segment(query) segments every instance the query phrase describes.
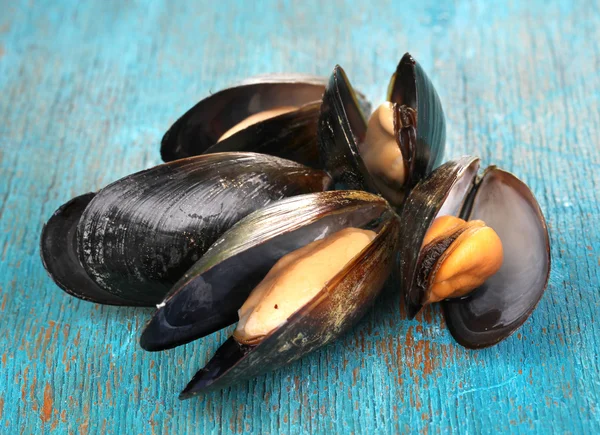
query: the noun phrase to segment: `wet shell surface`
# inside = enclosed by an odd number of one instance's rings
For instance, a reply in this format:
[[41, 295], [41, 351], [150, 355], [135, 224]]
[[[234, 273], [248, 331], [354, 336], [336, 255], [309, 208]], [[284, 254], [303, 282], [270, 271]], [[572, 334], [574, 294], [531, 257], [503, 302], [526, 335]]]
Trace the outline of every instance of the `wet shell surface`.
[[550, 271], [549, 237], [545, 220], [531, 190], [515, 176], [492, 165], [479, 175], [479, 158], [468, 156], [442, 164], [446, 134], [444, 112], [437, 92], [420, 64], [408, 53], [403, 56], [389, 82], [387, 100], [370, 115], [371, 105], [353, 87], [339, 64], [328, 79], [300, 74], [278, 74], [252, 78], [203, 99], [176, 121], [163, 137], [160, 154], [167, 163], [127, 176], [98, 191], [73, 198], [58, 209], [42, 229], [41, 261], [54, 281], [69, 294], [88, 301], [111, 305], [158, 306], [144, 328], [139, 343], [144, 350], [159, 351], [188, 343], [238, 322], [236, 329], [182, 391], [181, 399], [229, 386], [291, 362], [337, 338], [361, 318], [376, 299], [393, 270], [398, 271], [401, 296], [411, 319], [426, 305], [440, 301], [450, 333], [462, 345], [469, 348], [489, 347], [508, 337], [528, 319], [545, 291]]
[[364, 157], [375, 144], [368, 142], [368, 126], [365, 113], [344, 71], [339, 65], [335, 67], [324, 93], [319, 124], [319, 147], [323, 166], [331, 175], [337, 189], [357, 189], [382, 194], [394, 207], [400, 207], [411, 188], [442, 162], [445, 145], [445, 118], [439, 97], [431, 82], [417, 62], [407, 53], [401, 60], [390, 82], [388, 98], [392, 105], [393, 131], [396, 141], [395, 145], [401, 153], [406, 176], [400, 186], [390, 186], [387, 190], [381, 187], [389, 183], [367, 165]]
[[209, 251], [176, 283], [142, 333], [141, 346], [148, 350], [160, 350], [180, 345], [211, 333], [237, 321], [237, 312], [252, 290], [264, 277], [279, 258], [313, 241], [346, 227], [362, 227], [389, 210], [387, 203], [379, 197], [363, 192], [341, 191], [331, 191], [288, 198], [277, 202], [246, 217], [216, 241]]
[[[80, 197], [58, 209], [42, 232], [42, 257], [46, 268], [61, 287], [71, 294], [97, 302], [130, 305], [153, 305], [160, 302], [173, 284], [194, 264], [218, 237], [240, 219], [255, 210], [283, 197], [327, 189], [329, 178], [324, 172], [271, 156], [248, 153], [220, 153], [174, 161], [131, 175], [113, 183], [96, 193]], [[87, 286], [90, 279], [95, 286]]]
[[[161, 145], [161, 154], [165, 162], [191, 156], [209, 153], [232, 151], [247, 151], [264, 153], [288, 159], [313, 167], [320, 167], [317, 145], [317, 121], [320, 113], [321, 101], [326, 82], [326, 78], [300, 74], [273, 74], [248, 79], [238, 84], [211, 95], [199, 102], [174, 123], [164, 136]], [[271, 111], [270, 117], [246, 126], [235, 133], [225, 137], [235, 128], [251, 118]], [[362, 95], [358, 94], [361, 106], [370, 111], [370, 105]]]

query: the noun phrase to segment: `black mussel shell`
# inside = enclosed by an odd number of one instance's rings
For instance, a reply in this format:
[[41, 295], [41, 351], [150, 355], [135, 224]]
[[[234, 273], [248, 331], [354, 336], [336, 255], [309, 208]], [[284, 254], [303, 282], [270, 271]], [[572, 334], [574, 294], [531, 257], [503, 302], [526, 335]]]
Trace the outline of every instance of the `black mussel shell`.
[[294, 111], [270, 118], [252, 125], [225, 139], [207, 148], [202, 154], [235, 151], [249, 151], [276, 156], [297, 162], [315, 168], [320, 168], [316, 134], [318, 118], [320, 113], [321, 101], [316, 101], [305, 105]]
[[[54, 214], [42, 233], [41, 252], [45, 267], [61, 287], [71, 294], [94, 302], [125, 305], [154, 305], [160, 302], [173, 284], [196, 262], [217, 238], [240, 219], [255, 210], [283, 197], [324, 190], [328, 187], [329, 177], [322, 171], [311, 169], [293, 162], [266, 155], [247, 153], [220, 153], [173, 161], [126, 177], [109, 185], [96, 194], [82, 197], [63, 206]], [[91, 280], [96, 285], [88, 285]]]
[[[416, 114], [416, 120], [399, 115], [405, 122], [394, 121], [394, 126], [398, 141], [407, 169], [407, 180], [402, 188], [403, 194], [398, 197], [402, 199], [386, 198], [395, 206], [399, 207], [409, 190], [420, 180], [430, 173], [442, 161], [445, 144], [445, 119], [440, 100], [432, 84], [420, 66], [410, 55], [406, 54], [400, 62], [390, 84], [389, 100], [396, 105], [395, 112]], [[336, 189], [358, 189], [376, 193], [380, 193], [360, 154], [360, 150], [369, 145], [364, 143], [367, 131], [366, 115], [343, 69], [338, 65], [334, 69], [324, 93], [319, 122], [319, 148], [323, 167], [331, 174]]]
[[223, 234], [198, 262], [176, 283], [145, 328], [140, 343], [144, 349], [154, 351], [174, 347], [191, 341], [211, 333], [237, 321], [237, 312], [253, 289], [264, 277], [280, 257], [313, 241], [349, 226], [359, 227], [368, 223], [387, 210], [387, 203], [379, 197], [364, 192], [342, 191], [332, 191], [298, 196], [281, 200], [251, 214]]
[[231, 338], [227, 340], [205, 367], [196, 374], [180, 395], [180, 399], [186, 399], [204, 392], [224, 388], [244, 380], [285, 365], [326, 344], [337, 338], [359, 320], [372, 304], [379, 293], [391, 271], [397, 242], [398, 221], [391, 212], [388, 219], [381, 222], [376, 238], [310, 301], [289, 317], [286, 322], [271, 332], [258, 344], [253, 346], [241, 345]]
[[[216, 93], [202, 100], [177, 120], [164, 136], [161, 145], [161, 154], [165, 162], [190, 156], [214, 152], [237, 151], [249, 151], [269, 154], [296, 161], [311, 167], [319, 167], [319, 162], [316, 138], [320, 103], [327, 79], [303, 74], [274, 74], [249, 79], [239, 84]], [[280, 106], [296, 106], [300, 109], [271, 118], [248, 127], [217, 143], [218, 139], [229, 129], [253, 114]], [[371, 107], [361, 94], [359, 96], [362, 105], [367, 108]]]
[[106, 291], [95, 282], [80, 265], [77, 250], [77, 226], [83, 212], [95, 195], [94, 193], [88, 193], [74, 198], [63, 205], [57, 210], [44, 226], [41, 238], [41, 246], [42, 260], [51, 277], [60, 288], [75, 297], [104, 304], [117, 305], [145, 305], [136, 301], [125, 299]]
[[503, 243], [504, 259], [501, 269], [477, 289], [465, 297], [447, 300], [442, 302], [447, 325], [454, 338], [465, 347], [480, 348], [491, 346], [506, 338], [525, 322], [539, 301], [547, 285], [550, 269], [549, 238], [546, 224], [538, 204], [528, 187], [513, 175], [494, 167], [488, 168], [481, 177], [477, 178], [478, 158], [468, 157], [445, 163], [413, 189], [406, 202], [401, 214], [400, 247], [399, 253], [401, 276], [401, 285], [409, 317], [414, 317], [426, 299], [426, 291], [418, 286], [416, 273], [419, 254], [425, 234], [436, 217], [446, 215], [454, 215], [466, 220], [481, 219], [497, 233]]
[[[428, 77], [420, 65], [410, 54], [406, 53], [399, 63], [388, 88], [388, 101], [414, 109], [417, 113], [416, 144], [399, 144], [405, 156], [405, 150], [410, 150], [409, 160], [410, 170], [406, 183], [408, 190], [426, 176], [442, 162], [445, 146], [446, 133], [445, 118], [441, 102], [436, 90]], [[398, 135], [401, 142], [413, 137], [409, 135]]]
[[344, 71], [340, 66], [336, 65], [323, 96], [318, 134], [319, 148], [323, 167], [327, 170], [334, 180], [334, 188], [340, 189], [366, 190], [364, 191], [377, 192], [358, 150], [358, 144], [364, 141], [367, 129], [365, 114], [361, 108], [356, 95]]

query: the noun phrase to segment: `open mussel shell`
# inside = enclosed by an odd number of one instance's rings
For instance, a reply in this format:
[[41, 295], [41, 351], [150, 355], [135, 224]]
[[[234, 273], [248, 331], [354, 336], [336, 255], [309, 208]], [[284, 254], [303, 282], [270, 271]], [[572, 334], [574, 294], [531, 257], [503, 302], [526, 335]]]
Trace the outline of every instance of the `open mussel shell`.
[[358, 146], [365, 139], [367, 128], [366, 115], [359, 104], [357, 96], [350, 83], [343, 69], [338, 64], [334, 69], [324, 93], [319, 121], [319, 132], [318, 136], [320, 153], [322, 165], [331, 175], [336, 189], [352, 189], [376, 192], [375, 186], [359, 153]]
[[402, 292], [409, 317], [413, 318], [422, 307], [422, 303], [425, 298], [424, 290], [415, 285], [416, 279], [416, 272], [422, 243], [426, 233], [434, 220], [439, 215], [459, 215], [465, 198], [472, 187], [479, 167], [479, 159], [474, 157], [465, 157], [457, 160], [446, 162], [414, 188], [407, 199], [400, 217], [403, 224], [400, 229], [400, 238], [402, 242], [399, 248], [398, 257]]
[[[417, 114], [416, 139], [414, 143], [400, 143], [404, 155], [408, 155], [410, 168], [407, 183], [407, 188], [412, 188], [415, 184], [426, 176], [435, 168], [441, 164], [444, 152], [446, 135], [445, 117], [440, 99], [432, 83], [420, 65], [410, 54], [406, 53], [400, 61], [388, 87], [388, 101], [414, 109]], [[398, 135], [401, 142], [411, 137], [404, 135]]]
[[443, 303], [444, 314], [449, 330], [459, 343], [470, 348], [478, 348], [490, 346], [509, 336], [524, 323], [533, 311], [543, 294], [548, 282], [551, 262], [548, 229], [540, 208], [530, 189], [520, 180], [513, 175], [495, 167], [490, 167], [485, 172], [475, 188], [476, 190], [467, 207], [463, 209], [464, 220], [479, 219], [484, 221], [495, 230], [502, 241], [504, 249], [504, 261], [500, 270], [486, 281], [480, 288], [466, 298], [458, 300], [448, 300]]
[[418, 259], [425, 235], [436, 216], [453, 215], [465, 220], [482, 220], [497, 233], [502, 243], [504, 253], [502, 267], [479, 287], [464, 297], [442, 301], [446, 322], [454, 338], [465, 347], [481, 348], [493, 345], [507, 337], [522, 325], [532, 312], [540, 299], [547, 285], [550, 268], [549, 236], [546, 224], [538, 204], [528, 187], [513, 175], [492, 166], [485, 170], [481, 177], [477, 177], [479, 159], [467, 157], [442, 165], [413, 189], [405, 204], [401, 215], [400, 244], [399, 253], [402, 289], [409, 317], [414, 317], [427, 299], [427, 290], [418, 285]]
[[[173, 124], [164, 136], [161, 145], [161, 154], [164, 162], [200, 154], [230, 151], [250, 151], [273, 155], [292, 160], [314, 168], [319, 166], [316, 136], [321, 99], [325, 86], [326, 79], [310, 75], [296, 74], [273, 74], [253, 78], [211, 95], [198, 103]], [[221, 136], [229, 130], [252, 115], [280, 107], [297, 108], [286, 113], [281, 114], [251, 125], [220, 141]], [[369, 107], [364, 97], [360, 96], [363, 105]]]
[[41, 253], [44, 265], [58, 285], [72, 295], [95, 302], [122, 305], [154, 305], [162, 300], [170, 288], [202, 255], [217, 238], [240, 219], [255, 210], [283, 197], [325, 190], [330, 178], [322, 171], [314, 170], [293, 162], [270, 156], [250, 153], [220, 153], [173, 161], [126, 177], [111, 184], [95, 194], [84, 195], [69, 202], [57, 210], [43, 230], [41, 244]]
[[398, 146], [401, 150], [406, 170], [406, 180], [398, 193], [387, 194], [377, 187], [387, 183], [375, 173], [371, 173], [360, 155], [368, 150], [369, 144], [365, 142], [367, 134], [367, 116], [344, 71], [339, 65], [335, 67], [324, 93], [319, 122], [319, 148], [323, 166], [333, 177], [335, 189], [358, 189], [382, 194], [394, 206], [400, 206], [409, 190], [421, 179], [439, 165], [443, 156], [445, 144], [445, 119], [440, 100], [432, 84], [418, 63], [407, 53], [400, 62], [390, 84], [388, 99], [394, 106], [394, 132]]
[[361, 227], [375, 220], [388, 211], [388, 205], [382, 198], [365, 192], [343, 191], [330, 191], [287, 198], [272, 204], [251, 214], [239, 222], [215, 242], [202, 258], [176, 283], [145, 328], [140, 343], [144, 349], [153, 351], [166, 349], [189, 342], [218, 330], [238, 320], [237, 312], [251, 292], [281, 257], [313, 241], [324, 237], [346, 227]]
[[277, 156], [304, 164], [310, 167], [316, 168], [320, 167], [316, 137], [317, 123], [320, 112], [321, 102], [315, 101], [305, 104], [296, 110], [273, 117], [251, 125], [207, 148], [202, 154], [231, 151], [249, 151]]
[[[342, 227], [353, 226], [362, 223], [361, 227], [369, 227], [377, 232], [375, 238], [322, 288], [315, 296], [289, 316], [286, 321], [263, 337], [259, 343], [254, 345], [241, 344], [233, 338], [228, 339], [219, 349], [206, 366], [197, 373], [179, 397], [185, 399], [206, 391], [220, 389], [289, 363], [337, 338], [363, 316], [378, 295], [393, 266], [393, 258], [397, 243], [398, 222], [394, 214], [387, 207], [380, 207], [374, 198], [373, 205], [366, 204], [351, 211], [347, 210], [326, 224], [320, 221], [311, 224], [315, 229], [314, 233], [338, 230]], [[281, 236], [291, 240], [301, 238], [295, 246], [302, 246], [312, 240], [305, 238], [308, 226]], [[261, 248], [267, 250], [280, 244], [280, 238], [274, 237]], [[369, 218], [376, 217], [375, 221], [366, 223], [365, 211]], [[263, 265], [256, 265], [260, 270]], [[238, 256], [245, 254], [242, 250]]]

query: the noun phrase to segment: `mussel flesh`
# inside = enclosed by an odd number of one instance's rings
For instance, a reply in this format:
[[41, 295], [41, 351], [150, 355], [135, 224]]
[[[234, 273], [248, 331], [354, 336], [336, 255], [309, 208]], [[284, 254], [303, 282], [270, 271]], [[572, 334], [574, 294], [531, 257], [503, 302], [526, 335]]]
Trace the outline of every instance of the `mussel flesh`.
[[456, 217], [447, 215], [436, 218], [427, 232], [422, 245], [418, 262], [417, 281], [419, 287], [425, 290], [424, 304], [440, 301], [446, 299], [464, 296], [482, 284], [499, 270], [503, 261], [503, 250], [501, 241], [495, 231], [480, 220], [465, 221]]
[[323, 171], [311, 169], [296, 163], [267, 155], [248, 153], [219, 153], [174, 161], [131, 175], [113, 183], [96, 193], [78, 197], [59, 208], [46, 225], [42, 233], [41, 248], [43, 262], [50, 275], [59, 286], [74, 296], [100, 303], [124, 305], [154, 305], [160, 302], [173, 284], [198, 260], [215, 240], [241, 218], [273, 201], [288, 196], [325, 190], [329, 184], [329, 178]]

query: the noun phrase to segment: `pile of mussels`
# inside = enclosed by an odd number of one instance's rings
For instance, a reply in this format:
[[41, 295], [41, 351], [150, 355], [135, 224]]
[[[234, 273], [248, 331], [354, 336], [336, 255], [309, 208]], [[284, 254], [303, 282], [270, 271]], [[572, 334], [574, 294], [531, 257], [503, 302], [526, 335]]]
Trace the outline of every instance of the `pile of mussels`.
[[406, 53], [391, 78], [386, 100], [367, 118], [371, 105], [351, 86], [342, 68], [337, 65], [329, 80], [305, 75], [269, 75], [251, 79], [207, 97], [182, 116], [165, 134], [161, 148], [164, 164], [127, 176], [94, 193], [80, 195], [60, 207], [45, 225], [41, 238], [41, 255], [45, 267], [56, 284], [72, 296], [97, 303], [130, 306], [158, 306], [141, 334], [141, 347], [152, 352], [185, 344], [237, 322], [236, 330], [184, 389], [180, 399], [223, 387], [289, 363], [337, 338], [362, 317], [376, 299], [393, 269], [410, 319], [426, 304], [440, 301], [449, 331], [460, 344], [469, 348], [490, 347], [512, 334], [531, 314], [546, 288], [550, 269], [549, 239], [545, 220], [530, 189], [513, 175], [492, 165], [479, 174], [479, 158], [465, 157], [444, 163], [445, 121], [440, 98], [420, 65]]

